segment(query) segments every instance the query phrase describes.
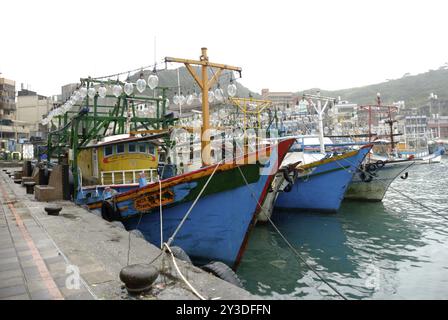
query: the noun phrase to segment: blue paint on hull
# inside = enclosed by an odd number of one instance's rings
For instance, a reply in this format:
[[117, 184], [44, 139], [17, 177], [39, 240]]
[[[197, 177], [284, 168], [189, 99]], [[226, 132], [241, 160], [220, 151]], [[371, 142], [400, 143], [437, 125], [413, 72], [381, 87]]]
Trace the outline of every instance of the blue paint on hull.
[[319, 211], [329, 211], [333, 212], [339, 210], [342, 200], [356, 170], [370, 150], [370, 148], [361, 148], [358, 153], [350, 157], [317, 166], [310, 176], [301, 177], [297, 178], [290, 192], [283, 192], [279, 193], [275, 206], [279, 208], [288, 209]]
[[[245, 185], [238, 188], [206, 196], [198, 201], [187, 220], [180, 230], [172, 244], [172, 245], [182, 247], [196, 264], [204, 264], [214, 260], [221, 261], [233, 267], [257, 207], [256, 200], [251, 196], [249, 188]], [[146, 214], [134, 216], [122, 222], [128, 230], [137, 229], [141, 231], [148, 242], [160, 247], [160, 213], [158, 209]], [[163, 208], [163, 241], [167, 242], [192, 204], [192, 200], [172, 207]], [[258, 181], [250, 185], [255, 195], [260, 196], [266, 184], [268, 176], [261, 175]], [[131, 201], [125, 201], [119, 206], [132, 206]], [[180, 185], [176, 187], [184, 187]]]

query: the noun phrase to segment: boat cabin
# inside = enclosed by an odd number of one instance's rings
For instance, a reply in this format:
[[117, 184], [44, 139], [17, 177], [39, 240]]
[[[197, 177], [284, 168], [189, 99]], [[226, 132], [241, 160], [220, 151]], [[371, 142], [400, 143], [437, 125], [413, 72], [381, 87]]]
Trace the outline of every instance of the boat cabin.
[[155, 181], [157, 177], [158, 159], [158, 148], [160, 143], [157, 139], [153, 139], [146, 137], [126, 137], [122, 138], [118, 137], [115, 139], [111, 139], [81, 148], [77, 160], [82, 186], [103, 185], [110, 185], [133, 184], [137, 183], [141, 173], [144, 171], [147, 181]]

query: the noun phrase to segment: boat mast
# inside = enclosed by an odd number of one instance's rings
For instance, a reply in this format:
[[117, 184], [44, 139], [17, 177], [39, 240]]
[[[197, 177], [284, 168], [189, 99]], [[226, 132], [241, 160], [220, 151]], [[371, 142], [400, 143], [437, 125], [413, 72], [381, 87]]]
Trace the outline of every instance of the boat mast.
[[[325, 154], [324, 136], [323, 117], [325, 111], [330, 101], [334, 101], [334, 99], [329, 97], [322, 97], [319, 89], [316, 94], [316, 95], [303, 94], [305, 98], [306, 97], [310, 98], [308, 102], [312, 105], [318, 116], [319, 133], [320, 151], [323, 154]], [[317, 100], [317, 107], [316, 104], [310, 99], [312, 98], [313, 98]], [[322, 99], [326, 101], [325, 102], [324, 106], [322, 106]]]
[[[209, 58], [207, 54], [207, 48], [203, 47], [201, 50], [200, 60], [180, 59], [181, 58], [166, 57], [164, 62], [170, 62], [183, 63], [194, 79], [202, 91], [202, 116], [201, 139], [202, 165], [206, 166], [211, 164], [210, 135], [208, 90], [209, 90], [219, 78], [223, 70], [238, 71], [240, 74], [242, 70], [240, 67], [235, 67], [227, 65], [209, 62]], [[214, 68], [218, 69], [211, 79], [208, 79], [208, 68]], [[202, 66], [201, 74], [201, 78], [193, 68], [192, 65]]]

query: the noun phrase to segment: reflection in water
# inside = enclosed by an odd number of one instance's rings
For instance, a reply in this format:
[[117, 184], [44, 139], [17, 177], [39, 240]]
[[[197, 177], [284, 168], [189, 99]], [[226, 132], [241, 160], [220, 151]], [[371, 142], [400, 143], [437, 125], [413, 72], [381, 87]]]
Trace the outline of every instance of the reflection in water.
[[[392, 189], [396, 189], [415, 199], [448, 216], [448, 196], [444, 193], [448, 186], [447, 163], [415, 166], [407, 180], [396, 179], [382, 203], [344, 202], [338, 214], [295, 213], [278, 211], [274, 213], [274, 222], [296, 249], [332, 284], [347, 297], [351, 299], [416, 299], [423, 298], [444, 299], [448, 298], [448, 252], [446, 248], [448, 241], [448, 221], [411, 202]], [[333, 298], [338, 297], [296, 258], [270, 225], [258, 225], [252, 233], [248, 248], [238, 271], [239, 276], [245, 281], [245, 287], [252, 293], [277, 299], [287, 299], [304, 298], [312, 299]]]

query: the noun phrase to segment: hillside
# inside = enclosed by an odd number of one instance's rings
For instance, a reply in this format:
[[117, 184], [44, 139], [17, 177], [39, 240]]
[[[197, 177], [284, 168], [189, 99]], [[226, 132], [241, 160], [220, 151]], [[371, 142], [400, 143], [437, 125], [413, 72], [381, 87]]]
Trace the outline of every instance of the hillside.
[[[321, 90], [323, 95], [331, 96], [336, 98], [340, 96], [342, 100], [346, 100], [360, 104], [374, 103], [376, 98], [376, 93], [380, 91], [383, 102], [389, 103], [401, 100], [405, 100], [406, 108], [420, 107], [428, 104], [428, 98], [431, 92], [437, 94], [440, 101], [448, 101], [448, 69], [442, 67], [437, 70], [431, 70], [427, 72], [415, 75], [411, 75], [381, 83], [360, 87], [333, 91]], [[303, 92], [315, 92], [314, 88]], [[302, 95], [303, 91], [298, 93]]]

